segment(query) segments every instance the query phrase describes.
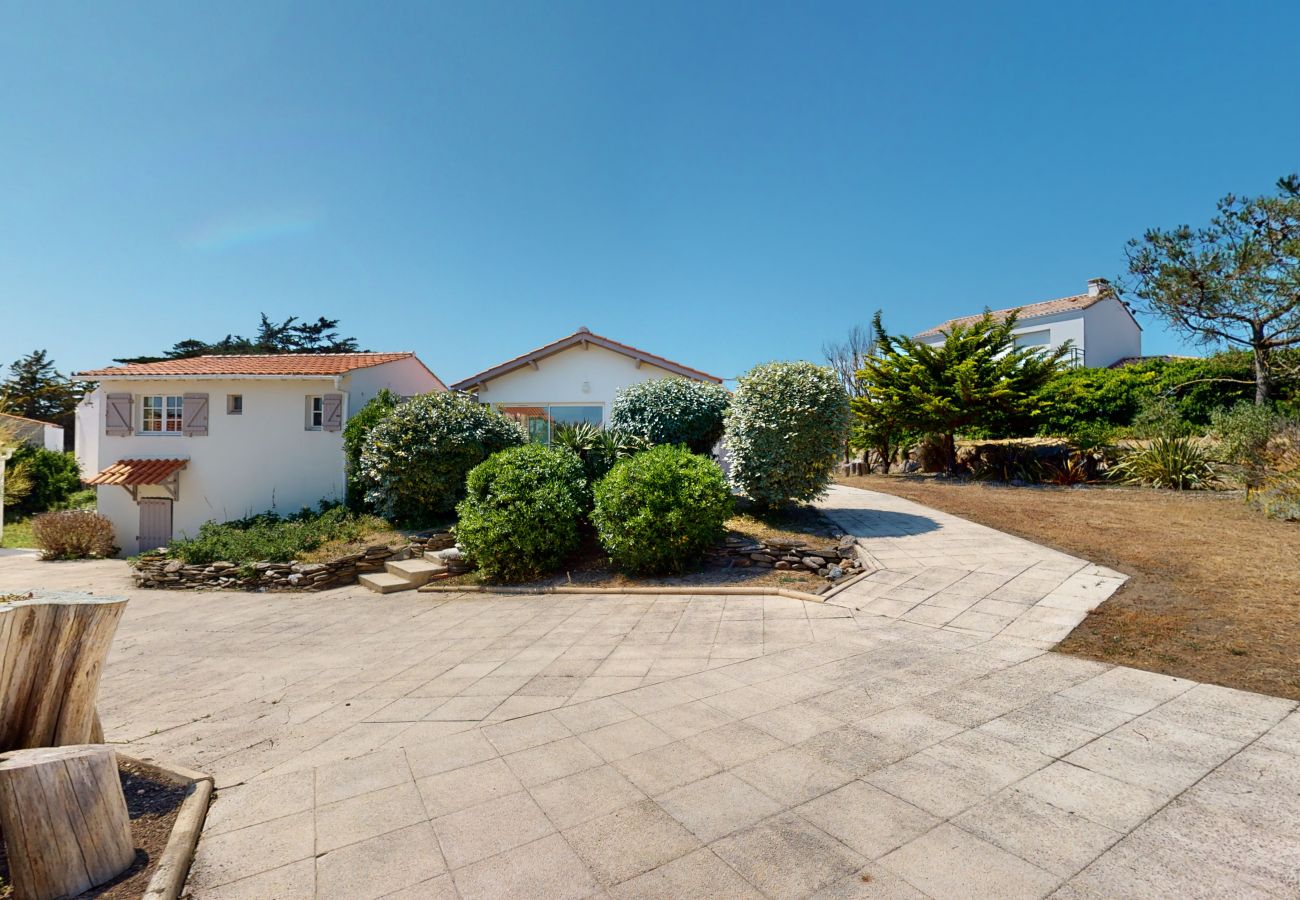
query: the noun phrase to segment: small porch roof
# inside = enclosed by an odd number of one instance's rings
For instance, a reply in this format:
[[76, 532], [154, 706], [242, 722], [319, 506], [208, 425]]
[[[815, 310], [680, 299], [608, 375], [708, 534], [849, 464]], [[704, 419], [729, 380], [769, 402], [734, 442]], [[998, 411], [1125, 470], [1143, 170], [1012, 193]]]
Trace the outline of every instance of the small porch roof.
[[186, 467], [188, 459], [123, 459], [109, 466], [85, 481], [91, 485], [117, 485], [128, 487], [165, 484], [171, 482], [179, 471]]

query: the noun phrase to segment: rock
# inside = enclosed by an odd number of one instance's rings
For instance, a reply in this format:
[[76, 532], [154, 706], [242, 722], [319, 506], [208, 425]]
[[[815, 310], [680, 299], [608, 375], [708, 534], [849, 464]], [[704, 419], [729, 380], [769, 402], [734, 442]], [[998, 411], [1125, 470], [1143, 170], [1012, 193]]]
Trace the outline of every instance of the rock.
[[749, 555], [749, 558], [753, 561], [759, 563], [766, 563], [770, 564], [775, 562], [775, 557], [767, 553], [761, 552], [754, 552]]
[[788, 539], [771, 539], [766, 542], [769, 547], [781, 550], [792, 550], [804, 547], [806, 543], [801, 541]]
[[169, 574], [177, 573], [184, 568], [184, 563], [180, 560], [171, 560], [163, 567], [163, 571]]
[[289, 575], [288, 579], [287, 579], [289, 583], [296, 586], [303, 580], [303, 576], [298, 573], [294, 573]]
[[845, 535], [840, 537], [837, 546], [842, 551], [846, 550], [851, 552], [856, 545], [856, 539], [851, 535]]
[[812, 570], [817, 570], [826, 566], [826, 560], [819, 556], [810, 555], [802, 558], [800, 561], [803, 566]]
[[828, 568], [827, 577], [834, 579], [839, 579], [844, 575], [844, 571], [839, 565], [833, 565]]
[[817, 574], [822, 577], [829, 577], [830, 567], [824, 567], [818, 570], [817, 569]]
[[773, 567], [777, 570], [788, 570], [793, 567], [789, 561], [783, 559], [775, 562]]
[[438, 551], [433, 554], [436, 558], [446, 561], [460, 560], [463, 559], [463, 553], [458, 547], [451, 547]]
[[235, 564], [224, 561], [220, 561], [212, 563], [211, 568], [216, 571], [223, 571], [235, 568]]

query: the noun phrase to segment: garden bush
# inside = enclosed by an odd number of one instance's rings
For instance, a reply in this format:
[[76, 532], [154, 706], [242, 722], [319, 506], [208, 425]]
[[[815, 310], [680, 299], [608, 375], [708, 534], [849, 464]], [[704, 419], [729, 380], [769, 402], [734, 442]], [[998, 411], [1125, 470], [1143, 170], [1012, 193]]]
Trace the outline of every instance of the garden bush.
[[383, 388], [356, 413], [348, 421], [343, 430], [343, 439], [346, 473], [346, 497], [349, 508], [359, 512], [366, 509], [363, 484], [360, 475], [361, 456], [370, 432], [375, 426], [388, 417], [401, 401], [400, 397], [387, 388]]
[[561, 425], [554, 431], [553, 446], [570, 451], [582, 460], [588, 481], [593, 484], [606, 474], [618, 461], [649, 448], [652, 443], [637, 435], [606, 429], [587, 423], [579, 423], [572, 425]]
[[19, 472], [17, 479], [25, 479], [30, 485], [13, 506], [11, 512], [19, 516], [26, 516], [58, 508], [82, 487], [80, 470], [74, 454], [23, 445], [14, 453], [9, 464], [10, 470]]
[[1216, 475], [1216, 469], [1204, 442], [1192, 436], [1167, 434], [1156, 437], [1144, 446], [1127, 450], [1111, 470], [1112, 476], [1126, 483], [1181, 490], [1205, 488], [1212, 483]]
[[658, 446], [620, 462], [596, 485], [593, 518], [600, 542], [617, 567], [635, 573], [679, 572], [699, 561], [725, 534], [724, 524], [732, 510], [731, 496], [721, 470], [711, 458], [694, 454], [679, 446]]
[[243, 564], [261, 561], [292, 562], [330, 542], [352, 542], [390, 529], [386, 522], [373, 516], [359, 516], [340, 505], [322, 504], [318, 511], [307, 509], [288, 516], [281, 516], [273, 511], [238, 520], [204, 523], [194, 538], [174, 538], [166, 548], [167, 555], [191, 564], [206, 564], [221, 561]]
[[694, 453], [709, 454], [723, 435], [724, 419], [730, 400], [730, 393], [720, 385], [679, 378], [667, 378], [634, 384], [618, 392], [611, 409], [610, 426], [612, 430], [639, 436], [653, 444], [683, 444]]
[[1226, 463], [1256, 468], [1266, 466], [1269, 444], [1289, 423], [1286, 418], [1280, 415], [1267, 405], [1258, 405], [1251, 402], [1242, 402], [1228, 410], [1215, 410], [1211, 417], [1210, 433], [1217, 443], [1219, 459]]
[[730, 461], [731, 483], [761, 505], [773, 506], [792, 501], [810, 501], [824, 494], [845, 448], [851, 425], [850, 403], [842, 383], [831, 369], [805, 362], [775, 362], [760, 365], [741, 377], [725, 420], [725, 439]]
[[58, 559], [62, 560], [113, 557], [118, 552], [112, 523], [108, 518], [89, 510], [67, 510], [39, 514], [31, 520], [33, 536], [44, 560]]
[[589, 503], [589, 490], [582, 462], [572, 452], [531, 443], [496, 453], [468, 473], [466, 497], [459, 503], [456, 535], [467, 556], [489, 580], [504, 582], [526, 581], [555, 571], [580, 545], [580, 523]]
[[494, 409], [463, 393], [443, 392], [418, 396], [402, 403], [370, 430], [361, 454], [359, 474], [367, 502], [382, 515], [404, 525], [421, 526], [436, 524], [454, 511], [456, 505], [465, 495], [465, 480], [469, 471], [497, 451], [527, 443], [527, 433], [517, 424]]

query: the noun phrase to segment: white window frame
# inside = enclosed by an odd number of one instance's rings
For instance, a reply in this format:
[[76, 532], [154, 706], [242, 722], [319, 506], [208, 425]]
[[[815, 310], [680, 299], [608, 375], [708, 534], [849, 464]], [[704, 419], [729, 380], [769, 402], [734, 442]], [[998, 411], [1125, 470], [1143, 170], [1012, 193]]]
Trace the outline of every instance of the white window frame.
[[[140, 396], [140, 410], [137, 434], [150, 436], [179, 435], [183, 433], [184, 395], [151, 394]], [[159, 401], [156, 408], [159, 418], [160, 429], [154, 430], [145, 428], [148, 418], [147, 413], [154, 411], [149, 401]]]
[[307, 395], [305, 413], [306, 413], [305, 428], [309, 431], [322, 431], [324, 418], [324, 395]]

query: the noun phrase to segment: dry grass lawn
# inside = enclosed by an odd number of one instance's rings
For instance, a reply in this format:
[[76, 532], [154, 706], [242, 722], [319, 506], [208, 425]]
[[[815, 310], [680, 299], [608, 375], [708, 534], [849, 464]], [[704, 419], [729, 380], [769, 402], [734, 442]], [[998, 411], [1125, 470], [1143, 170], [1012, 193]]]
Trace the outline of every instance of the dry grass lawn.
[[1018, 488], [904, 476], [841, 478], [842, 483], [904, 497], [1111, 567], [1132, 576], [1125, 586], [1077, 627], [1057, 649], [1074, 655], [1300, 700], [1300, 524], [1271, 520], [1246, 507], [1239, 495], [1118, 488]]

